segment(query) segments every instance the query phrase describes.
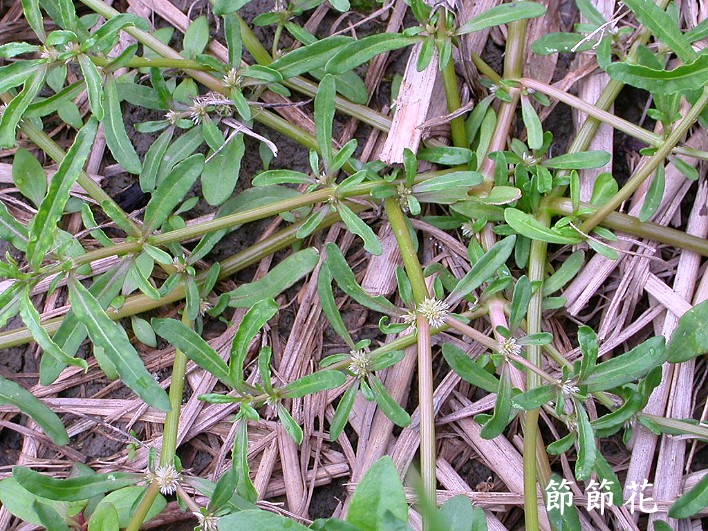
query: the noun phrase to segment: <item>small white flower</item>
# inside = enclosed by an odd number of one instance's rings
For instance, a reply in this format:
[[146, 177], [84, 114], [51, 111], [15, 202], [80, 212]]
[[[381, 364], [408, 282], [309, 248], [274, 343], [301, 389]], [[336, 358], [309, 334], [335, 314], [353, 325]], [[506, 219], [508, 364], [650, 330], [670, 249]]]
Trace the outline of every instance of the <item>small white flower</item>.
[[197, 529], [204, 531], [218, 531], [218, 517], [207, 513], [205, 509], [205, 514], [198, 512], [193, 512], [198, 521]]
[[164, 495], [169, 495], [174, 494], [180, 481], [180, 476], [179, 474], [173, 465], [167, 465], [165, 466], [159, 466], [153, 471], [149, 471], [146, 475], [146, 480], [150, 483], [155, 480], [160, 488], [160, 492]]
[[522, 351], [522, 346], [517, 344], [516, 338], [511, 337], [500, 342], [499, 351], [502, 355], [506, 356], [513, 355], [519, 356]]
[[463, 223], [461, 227], [462, 232], [463, 236], [468, 237], [469, 237], [473, 236], [474, 232], [474, 225], [472, 221], [466, 221], [468, 222]]
[[223, 81], [226, 86], [231, 89], [236, 88], [240, 85], [241, 81], [241, 77], [238, 73], [236, 69], [232, 68], [228, 73], [223, 76]]
[[413, 190], [407, 186], [403, 183], [399, 183], [396, 188], [397, 194], [397, 199], [400, 206], [404, 211], [408, 212], [408, 198], [413, 194]]
[[579, 387], [567, 381], [561, 383], [561, 391], [564, 395], [568, 396], [579, 393]]
[[55, 47], [51, 46], [41, 46], [39, 56], [44, 59], [47, 59], [53, 62], [58, 60], [59, 52]]
[[535, 165], [538, 163], [538, 159], [532, 155], [527, 153], [523, 153], [522, 156], [522, 161], [525, 166], [530, 166]]
[[208, 115], [208, 104], [204, 101], [198, 98], [194, 98], [192, 107], [191, 107], [189, 116], [192, 121], [195, 125], [199, 125]]
[[357, 379], [363, 379], [367, 375], [370, 362], [370, 356], [368, 352], [363, 349], [359, 349], [350, 351], [351, 360], [350, 358], [349, 370], [354, 374]]
[[175, 126], [177, 123], [182, 117], [182, 113], [173, 110], [169, 110], [165, 115], [165, 119], [171, 124], [169, 125]]
[[432, 298], [427, 298], [417, 307], [417, 313], [425, 317], [431, 327], [436, 328], [443, 326], [448, 315], [449, 311], [449, 305], [443, 301]]

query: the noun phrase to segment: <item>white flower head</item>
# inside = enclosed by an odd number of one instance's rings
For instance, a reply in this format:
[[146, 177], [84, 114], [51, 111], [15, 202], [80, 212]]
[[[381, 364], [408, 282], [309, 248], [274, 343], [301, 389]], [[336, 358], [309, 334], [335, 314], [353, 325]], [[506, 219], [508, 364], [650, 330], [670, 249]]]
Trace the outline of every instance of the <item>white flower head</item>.
[[571, 395], [579, 393], [579, 387], [575, 385], [568, 381], [566, 381], [561, 383], [561, 392], [566, 396], [571, 396]]
[[202, 531], [218, 531], [218, 517], [210, 514], [204, 509], [204, 513], [200, 512], [192, 512], [198, 521], [198, 525], [195, 529]]
[[192, 106], [190, 109], [190, 118], [195, 125], [199, 125], [204, 119], [208, 117], [208, 103], [200, 98], [194, 98]]
[[431, 327], [436, 328], [443, 326], [448, 315], [449, 311], [449, 305], [443, 301], [438, 300], [434, 298], [427, 298], [417, 307], [417, 313], [422, 316], [425, 317]]
[[153, 471], [149, 471], [146, 475], [146, 480], [149, 482], [156, 481], [163, 495], [170, 495], [175, 493], [180, 480], [180, 475], [173, 465], [168, 465], [164, 466], [159, 466]]
[[165, 115], [165, 119], [171, 124], [169, 125], [175, 126], [177, 123], [182, 117], [182, 113], [173, 110], [169, 110]]
[[242, 77], [238, 73], [236, 69], [232, 68], [229, 72], [224, 75], [223, 81], [226, 86], [231, 89], [236, 88], [240, 85]]
[[468, 222], [463, 223], [461, 227], [462, 232], [463, 236], [468, 237], [469, 237], [473, 236], [474, 232], [474, 225], [472, 221], [466, 221]]
[[507, 356], [512, 355], [519, 356], [522, 351], [522, 346], [518, 344], [515, 338], [511, 337], [503, 340], [499, 346], [499, 351], [502, 355]]
[[349, 370], [354, 374], [357, 379], [363, 379], [368, 372], [371, 359], [370, 358], [369, 352], [363, 349], [359, 349], [350, 351], [350, 359]]
[[413, 194], [413, 190], [407, 186], [403, 183], [399, 183], [396, 188], [397, 196], [397, 200], [400, 206], [404, 211], [408, 211], [408, 198]]

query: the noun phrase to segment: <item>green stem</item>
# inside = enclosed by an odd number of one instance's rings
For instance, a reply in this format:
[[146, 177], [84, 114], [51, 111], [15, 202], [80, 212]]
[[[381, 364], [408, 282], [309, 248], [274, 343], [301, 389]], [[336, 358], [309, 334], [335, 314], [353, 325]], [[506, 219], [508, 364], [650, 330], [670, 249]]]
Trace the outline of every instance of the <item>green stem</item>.
[[[153, 68], [190, 70], [211, 71], [211, 68], [195, 61], [182, 58], [183, 59], [138, 57], [134, 57], [122, 66], [129, 68]], [[105, 67], [110, 65], [114, 60], [103, 57], [88, 55], [93, 63], [100, 67]]]
[[498, 85], [502, 81], [502, 77], [493, 70], [478, 54], [472, 53], [471, 55], [471, 59], [475, 66], [476, 66], [480, 73], [488, 77], [494, 84]]
[[126, 528], [126, 531], [138, 531], [148, 514], [151, 508], [153, 503], [159, 492], [159, 486], [156, 481], [152, 481], [148, 486], [146, 491], [140, 503], [132, 516], [130, 523]]
[[[422, 316], [418, 315], [417, 324], [419, 393], [421, 470], [424, 492], [427, 499], [436, 503], [436, 471], [434, 410], [433, 393], [434, 387], [432, 367], [432, 356], [429, 323]], [[411, 236], [407, 220], [398, 202], [393, 198], [387, 198], [384, 202], [384, 207], [398, 244], [406, 272], [410, 280], [414, 299], [417, 305], [421, 304], [429, 295], [422, 269]]]
[[[451, 56], [442, 71], [443, 86], [446, 98], [448, 112], [452, 113], [458, 110], [461, 106], [457, 76], [455, 69], [455, 64]], [[468, 148], [469, 144], [467, 138], [465, 127], [465, 121], [461, 115], [451, 120], [450, 124], [452, 140], [454, 146], [459, 147]], [[437, 30], [437, 42], [451, 41], [446, 29], [447, 10], [440, 10], [439, 19], [440, 21]]]
[[582, 232], [588, 234], [607, 217], [609, 213], [615, 210], [625, 201], [629, 199], [634, 192], [647, 178], [651, 176], [659, 165], [664, 163], [664, 161], [672, 151], [675, 145], [682, 140], [690, 128], [699, 118], [708, 101], [708, 87], [705, 87], [701, 96], [690, 109], [683, 120], [674, 128], [662, 146], [658, 148], [656, 152], [644, 165], [640, 167], [621, 189], [604, 205], [586, 220], [580, 228]]
[[[654, 147], [661, 147], [664, 143], [664, 138], [660, 135], [649, 131], [613, 114], [599, 108], [573, 95], [536, 80], [528, 78], [523, 78], [519, 81], [527, 88], [543, 93], [564, 103], [590, 116]], [[708, 159], [708, 152], [682, 146], [678, 146], [673, 149], [673, 153], [690, 156], [704, 160]]]
[[[678, 248], [692, 251], [708, 257], [708, 243], [706, 239], [694, 236], [678, 230], [651, 222], [642, 222], [638, 218], [625, 214], [611, 211], [602, 221], [601, 225], [607, 228], [672, 246]], [[579, 215], [581, 218], [591, 216], [587, 213], [587, 209], [592, 209], [591, 205], [581, 203], [581, 214], [575, 213], [571, 200], [564, 198], [547, 198], [541, 205], [552, 213], [566, 216]]]

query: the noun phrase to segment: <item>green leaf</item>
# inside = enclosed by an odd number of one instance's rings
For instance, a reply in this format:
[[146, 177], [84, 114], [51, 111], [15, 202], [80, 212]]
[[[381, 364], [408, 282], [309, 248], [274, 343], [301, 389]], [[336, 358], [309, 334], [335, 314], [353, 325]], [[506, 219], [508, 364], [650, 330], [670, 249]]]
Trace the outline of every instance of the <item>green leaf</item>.
[[522, 109], [522, 118], [527, 131], [528, 137], [527, 142], [529, 147], [534, 150], [537, 150], [541, 148], [543, 144], [543, 129], [540, 119], [527, 95], [522, 97], [521, 99]]
[[47, 69], [46, 65], [43, 65], [33, 71], [29, 77], [25, 80], [23, 90], [8, 103], [0, 117], [0, 147], [10, 147], [15, 145], [16, 129], [25, 112], [36, 96], [44, 86]]
[[28, 229], [12, 215], [8, 211], [4, 203], [0, 202], [0, 239], [11, 242], [13, 246], [22, 251], [26, 251], [28, 244]]
[[509, 23], [514, 21], [539, 17], [545, 14], [547, 10], [545, 6], [529, 1], [523, 1], [504, 4], [488, 9], [461, 26], [456, 32], [457, 35], [462, 35], [491, 27]]
[[154, 318], [151, 322], [155, 332], [181, 351], [190, 359], [198, 365], [225, 383], [231, 383], [228, 367], [215, 350], [198, 334], [181, 322], [174, 319], [164, 319]]
[[690, 63], [678, 67], [670, 71], [653, 69], [645, 66], [635, 65], [619, 62], [608, 65], [607, 72], [612, 78], [627, 84], [658, 94], [671, 94], [684, 91], [701, 89], [705, 84], [708, 77], [708, 54], [704, 53]]
[[565, 244], [576, 244], [581, 241], [580, 237], [570, 237], [563, 235], [552, 229], [548, 228], [542, 224], [534, 217], [519, 210], [512, 208], [505, 208], [504, 215], [505, 220], [510, 227], [520, 234], [534, 240], [546, 241], [550, 243]]
[[46, 35], [44, 28], [44, 23], [38, 0], [21, 0], [25, 19], [31, 28], [40, 39], [41, 41], [45, 41]]
[[302, 444], [303, 438], [303, 430], [283, 405], [279, 403], [277, 408], [278, 416], [288, 434], [298, 445]]
[[677, 25], [666, 12], [651, 0], [629, 0], [624, 4], [633, 11], [639, 22], [643, 25], [660, 40], [675, 52], [680, 59], [685, 63], [695, 60], [698, 54], [692, 48], [689, 41], [682, 33]]
[[450, 367], [465, 381], [490, 393], [496, 393], [500, 384], [499, 380], [476, 362], [469, 357], [466, 353], [451, 343], [445, 343], [442, 348], [443, 356]]
[[583, 353], [579, 375], [582, 380], [595, 368], [599, 352], [598, 341], [596, 333], [589, 327], [584, 325], [579, 327], [578, 332], [578, 339], [582, 355]]
[[78, 61], [86, 84], [90, 108], [93, 115], [98, 121], [102, 121], [104, 116], [104, 111], [102, 103], [102, 90], [103, 80], [97, 68], [87, 55], [82, 53], [78, 55]]
[[585, 262], [585, 254], [583, 250], [579, 250], [574, 252], [564, 260], [558, 270], [545, 280], [543, 286], [543, 296], [545, 297], [550, 295], [556, 291], [562, 289], [578, 272]]
[[443, 529], [446, 531], [487, 531], [487, 522], [485, 512], [479, 507], [474, 507], [468, 497], [464, 495], [457, 495], [446, 501], [440, 508], [435, 516], [435, 525], [438, 527], [431, 527], [431, 529]]
[[141, 173], [139, 179], [141, 190], [144, 192], [151, 192], [155, 189], [158, 171], [160, 164], [173, 137], [175, 127], [169, 127], [159, 135], [159, 137], [155, 140], [147, 151]]
[[483, 181], [483, 177], [481, 173], [474, 171], [456, 171], [443, 174], [414, 185], [413, 189], [416, 194], [449, 190], [457, 187], [461, 187], [466, 189], [478, 185]]
[[509, 329], [513, 331], [521, 326], [523, 320], [528, 310], [528, 306], [532, 296], [532, 292], [531, 283], [526, 275], [522, 275], [517, 281], [514, 289], [510, 306], [509, 325]]
[[355, 383], [348, 387], [338, 404], [330, 425], [330, 441], [336, 441], [342, 432], [347, 423], [355, 402], [359, 388], [358, 383]]
[[320, 148], [322, 158], [326, 172], [329, 173], [332, 156], [332, 123], [334, 118], [335, 104], [335, 78], [328, 74], [323, 78], [319, 84], [314, 104], [315, 110], [314, 114], [316, 135], [317, 142]]
[[297, 171], [287, 169], [265, 170], [253, 178], [252, 186], [266, 186], [282, 184], [309, 184], [313, 182], [313, 179], [308, 175]]
[[320, 303], [322, 310], [333, 329], [347, 344], [353, 350], [355, 346], [354, 342], [344, 322], [335, 299], [331, 283], [332, 277], [327, 263], [323, 263], [320, 268], [318, 275], [317, 289]]
[[245, 510], [233, 513], [219, 518], [219, 529], [231, 529], [235, 530], [242, 529], [246, 529], [276, 531], [307, 531], [308, 528], [298, 523], [294, 520], [266, 511], [254, 509], [255, 510]]
[[342, 372], [336, 371], [325, 370], [306, 375], [285, 386], [283, 390], [284, 396], [288, 398], [299, 398], [325, 390], [335, 388], [344, 384], [346, 377]]
[[359, 236], [364, 242], [364, 249], [374, 255], [380, 255], [383, 251], [382, 245], [371, 228], [348, 207], [343, 203], [340, 202], [336, 208], [341, 218], [349, 230], [351, 232]]
[[226, 201], [232, 195], [238, 180], [242, 158], [245, 152], [244, 136], [240, 134], [231, 137], [211, 159], [206, 162], [201, 178], [203, 196], [209, 205], [219, 205]]
[[[248, 462], [248, 428], [246, 419], [242, 418], [238, 423], [232, 454], [232, 460], [233, 468], [238, 472], [238, 477], [236, 493], [250, 503], [255, 503], [259, 497], [250, 478], [250, 470]], [[242, 404], [241, 412], [246, 411]], [[230, 502], [233, 503], [233, 495]]]
[[70, 531], [64, 520], [58, 512], [48, 505], [37, 500], [32, 505], [32, 509], [36, 514], [42, 526], [46, 528], [47, 531]]
[[381, 313], [392, 315], [398, 315], [401, 311], [383, 296], [372, 296], [365, 292], [361, 286], [357, 282], [353, 272], [347, 263], [340, 249], [333, 243], [329, 243], [324, 246], [327, 254], [326, 262], [333, 277], [341, 289], [350, 297], [360, 304], [368, 308]]
[[326, 64], [326, 71], [333, 74], [340, 74], [349, 71], [366, 62], [375, 56], [385, 52], [396, 50], [413, 44], [421, 40], [417, 37], [409, 37], [395, 33], [382, 33], [369, 36], [350, 43], [338, 50], [336, 54]]
[[603, 205], [617, 194], [619, 187], [617, 182], [610, 173], [604, 172], [597, 176], [593, 188], [592, 196], [590, 202], [591, 204], [599, 207]]
[[8, 477], [0, 482], [0, 498], [6, 510], [24, 522], [39, 525], [43, 525], [42, 520], [36, 509], [36, 504], [40, 504], [55, 511], [55, 518], [58, 522], [63, 523], [66, 516], [72, 510], [72, 506], [67, 502], [59, 502], [38, 497], [21, 486], [17, 482], [14, 478]]
[[119, 531], [120, 529], [119, 519], [117, 511], [113, 505], [109, 503], [102, 503], [95, 509], [88, 523], [88, 531]]
[[32, 201], [35, 205], [39, 206], [46, 192], [47, 186], [47, 180], [43, 168], [37, 159], [29, 151], [22, 147], [18, 147], [15, 153], [12, 165], [12, 174], [14, 183], [23, 195]]
[[680, 363], [701, 355], [708, 352], [708, 301], [703, 301], [685, 313], [680, 319], [677, 327], [674, 331], [668, 345], [668, 361], [674, 363]]
[[0, 68], [0, 93], [5, 93], [10, 89], [23, 83], [36, 72], [37, 68], [44, 64], [45, 60], [20, 60]]
[[688, 30], [684, 35], [687, 40], [692, 43], [699, 40], [705, 39], [708, 35], [708, 18], [706, 18], [696, 26]]
[[392, 422], [398, 426], [403, 427], [410, 425], [411, 419], [410, 415], [393, 399], [381, 381], [377, 376], [370, 374], [367, 379], [374, 394], [376, 402], [381, 410]]
[[604, 151], [586, 151], [588, 152], [569, 153], [548, 159], [541, 164], [550, 168], [567, 170], [574, 169], [588, 169], [601, 167], [607, 164], [611, 159], [611, 155]]
[[31, 417], [34, 421], [54, 443], [60, 446], [66, 445], [69, 441], [69, 437], [63, 424], [57, 415], [41, 402], [31, 393], [13, 381], [0, 376], [0, 403], [11, 405], [18, 408], [21, 412]]
[[[560, 53], [583, 52], [592, 49], [595, 42], [592, 38], [584, 41], [585, 37], [581, 34], [573, 33], [557, 32], [559, 33], [548, 33], [543, 35], [532, 44], [531, 51], [536, 54], [544, 56], [556, 53]], [[581, 41], [583, 41], [582, 45], [578, 46]]]
[[362, 531], [379, 531], [385, 514], [390, 513], [396, 518], [408, 522], [408, 508], [402, 483], [395, 465], [390, 457], [384, 456], [375, 462], [369, 469], [359, 483], [352, 498], [347, 514], [346, 521]]
[[626, 353], [599, 364], [591, 371], [589, 375], [581, 384], [587, 386], [588, 392], [594, 392], [608, 390], [643, 377], [655, 367], [659, 366], [667, 360], [668, 354], [663, 336], [658, 336], [647, 340], [630, 351]]
[[204, 143], [204, 137], [201, 125], [192, 128], [175, 139], [169, 146], [162, 157], [158, 171], [156, 182], [159, 188], [178, 164], [184, 161], [198, 149]]
[[555, 385], [543, 385], [517, 395], [513, 397], [513, 403], [514, 407], [527, 411], [539, 408], [541, 406], [546, 404], [555, 399], [558, 393], [558, 387]]
[[475, 153], [471, 150], [466, 148], [452, 147], [447, 146], [443, 147], [431, 147], [419, 149], [418, 158], [424, 160], [438, 164], [450, 166], [456, 166], [470, 163], [475, 158]]
[[475, 263], [472, 268], [457, 284], [448, 297], [448, 303], [452, 304], [476, 289], [484, 282], [490, 279], [506, 262], [513, 251], [516, 240], [516, 236], [512, 235], [505, 238], [497, 243], [478, 260]]
[[486, 439], [492, 439], [502, 434], [504, 430], [509, 422], [512, 409], [512, 387], [509, 364], [505, 363], [502, 367], [501, 376], [499, 380], [499, 386], [497, 390], [497, 397], [492, 417], [483, 425], [480, 435]]
[[61, 217], [72, 186], [78, 178], [91, 149], [97, 131], [98, 123], [93, 117], [86, 124], [77, 134], [74, 142], [61, 162], [57, 171], [53, 177], [46, 196], [43, 200], [33, 221], [27, 251], [27, 256], [31, 266], [34, 270], [38, 269], [53, 243], [57, 224]]
[[38, 312], [35, 308], [30, 298], [30, 291], [29, 287], [24, 290], [20, 304], [20, 313], [23, 321], [32, 335], [32, 337], [42, 349], [44, 353], [55, 358], [61, 363], [81, 367], [86, 372], [89, 366], [85, 360], [72, 357], [65, 353], [52, 339], [40, 323], [40, 316]]
[[248, 350], [250, 344], [255, 336], [278, 311], [278, 304], [271, 298], [266, 298], [253, 304], [253, 305], [245, 315], [233, 340], [230, 355], [229, 371], [230, 373], [230, 381], [237, 385], [244, 381], [244, 363]]
[[578, 452], [574, 472], [577, 480], [582, 481], [588, 480], [595, 466], [597, 451], [595, 443], [594, 434], [588, 415], [582, 404], [577, 400], [573, 400], [577, 416], [578, 436]]
[[204, 156], [200, 154], [191, 156], [180, 162], [154, 192], [146, 208], [144, 219], [145, 226], [144, 233], [149, 233], [161, 226], [168, 218], [174, 209], [183, 199], [204, 169]]
[[62, 479], [57, 479], [49, 477], [22, 466], [15, 466], [12, 470], [13, 476], [21, 486], [36, 495], [47, 499], [61, 501], [81, 501], [137, 483], [143, 479], [140, 475], [123, 473], [99, 474]]
[[269, 67], [279, 71], [285, 80], [323, 66], [345, 46], [353, 42], [351, 37], [339, 35], [334, 35], [326, 38], [296, 49], [286, 54], [272, 62]]
[[206, 16], [201, 16], [191, 22], [185, 33], [183, 41], [183, 55], [191, 60], [203, 52], [207, 45], [210, 37], [209, 32], [209, 23]]
[[228, 293], [230, 300], [230, 305], [234, 307], [252, 307], [256, 302], [266, 299], [273, 298], [311, 272], [319, 261], [319, 255], [316, 249], [308, 248], [291, 255], [276, 266], [263, 277], [258, 280], [241, 286]]
[[126, 132], [120, 105], [120, 99], [115, 79], [112, 75], [108, 75], [104, 87], [104, 101], [106, 109], [105, 118], [103, 123], [107, 146], [108, 146], [116, 161], [128, 172], [136, 175], [141, 173], [142, 166], [137, 154]]
[[669, 510], [669, 516], [676, 519], [689, 518], [708, 506], [708, 474], [705, 474], [699, 482], [691, 490], [684, 494], [677, 500], [672, 505]]
[[116, 368], [126, 386], [130, 388], [148, 404], [163, 411], [169, 411], [171, 406], [168, 396], [145, 367], [139, 355], [130, 342], [123, 328], [109, 318], [99, 303], [89, 291], [80, 284], [74, 277], [69, 277], [69, 293], [72, 309], [80, 322], [85, 326], [94, 345], [102, 348], [106, 356]]

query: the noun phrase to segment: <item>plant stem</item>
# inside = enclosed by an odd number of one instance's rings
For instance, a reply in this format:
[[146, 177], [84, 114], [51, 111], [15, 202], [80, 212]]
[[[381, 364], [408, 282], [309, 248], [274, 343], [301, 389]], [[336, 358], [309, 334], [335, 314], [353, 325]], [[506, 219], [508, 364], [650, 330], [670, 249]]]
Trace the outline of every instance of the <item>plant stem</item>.
[[[452, 113], [458, 110], [461, 106], [457, 76], [455, 69], [455, 64], [451, 56], [442, 71], [442, 77], [448, 112]], [[454, 146], [459, 147], [468, 148], [469, 144], [467, 138], [464, 119], [460, 115], [450, 121], [452, 141]], [[439, 42], [450, 41], [450, 37], [447, 34], [446, 27], [447, 11], [443, 9], [440, 12], [439, 24], [437, 30], [437, 39]]]
[[159, 486], [154, 479], [148, 486], [146, 491], [140, 503], [134, 513], [129, 524], [126, 528], [126, 531], [139, 531], [140, 527], [147, 516], [152, 505], [159, 492]]
[[[198, 62], [183, 58], [179, 59], [165, 58], [134, 57], [122, 66], [129, 68], [153, 68], [191, 70], [208, 71], [212, 71], [212, 69]], [[114, 60], [103, 57], [89, 55], [89, 57], [94, 64], [101, 67], [105, 67], [111, 64]]]
[[[694, 236], [678, 230], [651, 222], [641, 222], [638, 218], [625, 214], [611, 211], [602, 221], [601, 225], [607, 228], [672, 246], [676, 248], [685, 249], [698, 253], [704, 256], [708, 256], [708, 243], [706, 239]], [[551, 213], [570, 216], [575, 214], [581, 217], [587, 217], [591, 214], [583, 213], [582, 210], [593, 209], [591, 205], [581, 203], [581, 213], [574, 212], [571, 200], [564, 198], [547, 198], [542, 202], [542, 207], [548, 209]]]
[[708, 101], [708, 87], [705, 87], [701, 96], [690, 109], [682, 121], [676, 125], [662, 146], [658, 148], [656, 152], [644, 165], [640, 167], [621, 189], [604, 205], [600, 208], [583, 223], [579, 230], [587, 234], [605, 219], [609, 213], [615, 210], [634, 193], [637, 188], [649, 177], [653, 174], [657, 167], [664, 162], [676, 144], [681, 141], [691, 127], [699, 118]]
[[[526, 87], [543, 93], [564, 103], [626, 134], [655, 147], [660, 147], [665, 143], [662, 136], [649, 131], [626, 120], [616, 115], [601, 109], [571, 94], [536, 80], [528, 78], [523, 78], [519, 81]], [[673, 153], [686, 155], [705, 160], [708, 159], [708, 152], [682, 146], [678, 146], [673, 149]]]
[[[424, 493], [427, 499], [437, 503], [436, 496], [436, 459], [433, 390], [432, 356], [429, 323], [424, 317], [418, 314], [417, 323], [419, 393], [421, 473], [423, 482]], [[385, 210], [397, 241], [407, 274], [410, 280], [414, 299], [417, 305], [421, 304], [429, 295], [422, 269], [409, 231], [407, 220], [398, 202], [393, 198], [387, 198], [384, 202]]]

